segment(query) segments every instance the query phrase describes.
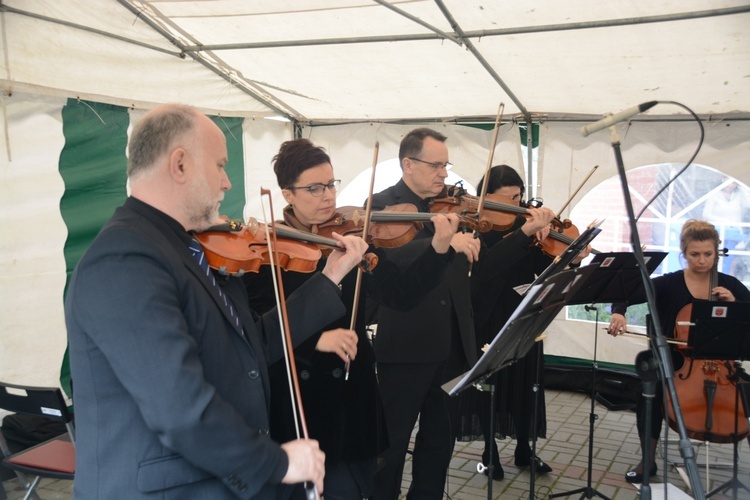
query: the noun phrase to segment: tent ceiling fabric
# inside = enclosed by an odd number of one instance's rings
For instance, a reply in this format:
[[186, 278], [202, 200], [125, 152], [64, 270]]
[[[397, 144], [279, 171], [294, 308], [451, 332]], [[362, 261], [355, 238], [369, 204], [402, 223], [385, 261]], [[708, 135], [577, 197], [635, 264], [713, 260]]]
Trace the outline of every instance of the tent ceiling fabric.
[[[135, 106], [174, 101], [192, 104], [208, 111], [247, 116], [285, 115], [303, 123], [405, 120], [463, 120], [492, 117], [501, 101], [507, 116], [545, 117], [549, 119], [590, 118], [653, 100], [681, 102], [703, 116], [750, 117], [750, 6], [746, 0], [658, 0], [635, 2], [603, 2], [596, 0], [497, 2], [482, 0], [267, 0], [250, 2], [243, 0], [96, 0], [88, 2], [73, 0], [2, 0], [5, 49], [0, 76], [4, 88], [76, 96]], [[677, 107], [654, 111], [666, 115], [685, 112]]]

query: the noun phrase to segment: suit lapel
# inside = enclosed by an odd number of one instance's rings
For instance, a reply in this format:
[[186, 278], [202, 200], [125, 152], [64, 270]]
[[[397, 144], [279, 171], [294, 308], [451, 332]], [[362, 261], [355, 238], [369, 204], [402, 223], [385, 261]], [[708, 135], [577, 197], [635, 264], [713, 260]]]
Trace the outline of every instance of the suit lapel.
[[[242, 324], [238, 327], [223, 302], [216, 289], [209, 279], [203, 273], [201, 269], [195, 261], [186, 248], [186, 255], [182, 256], [183, 263], [188, 270], [200, 283], [209, 294], [216, 305], [226, 320], [238, 334], [244, 338], [245, 336], [242, 330]], [[238, 315], [239, 314], [237, 306], [233, 307]], [[231, 300], [231, 296], [225, 294], [228, 300]]]

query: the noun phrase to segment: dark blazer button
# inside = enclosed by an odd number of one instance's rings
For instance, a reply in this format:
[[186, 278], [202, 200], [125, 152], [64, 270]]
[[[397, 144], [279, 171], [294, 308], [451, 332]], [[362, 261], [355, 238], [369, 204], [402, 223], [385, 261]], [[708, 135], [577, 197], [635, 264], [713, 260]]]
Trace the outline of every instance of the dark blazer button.
[[446, 301], [445, 299], [441, 299], [440, 302], [441, 305], [445, 306], [447, 302]]
[[258, 430], [258, 433], [262, 435], [266, 435], [266, 436], [270, 434], [270, 433], [269, 429], [268, 429], [263, 428]]
[[332, 376], [335, 378], [341, 378], [342, 374], [343, 373], [341, 369], [337, 368], [332, 371]]
[[248, 376], [249, 378], [254, 380], [254, 379], [258, 378], [259, 374], [258, 370], [252, 370], [248, 372]]
[[309, 380], [311, 377], [311, 375], [309, 371], [307, 370], [302, 370], [300, 373], [300, 378], [303, 380]]

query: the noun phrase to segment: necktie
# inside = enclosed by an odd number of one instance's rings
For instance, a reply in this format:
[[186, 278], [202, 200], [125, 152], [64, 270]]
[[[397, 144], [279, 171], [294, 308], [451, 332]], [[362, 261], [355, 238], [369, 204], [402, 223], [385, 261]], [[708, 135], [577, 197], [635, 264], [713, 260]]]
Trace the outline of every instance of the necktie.
[[241, 329], [240, 324], [239, 315], [234, 310], [231, 302], [222, 291], [209, 267], [204, 251], [198, 242], [194, 238], [188, 247], [203, 272], [211, 282], [222, 300], [235, 324]]

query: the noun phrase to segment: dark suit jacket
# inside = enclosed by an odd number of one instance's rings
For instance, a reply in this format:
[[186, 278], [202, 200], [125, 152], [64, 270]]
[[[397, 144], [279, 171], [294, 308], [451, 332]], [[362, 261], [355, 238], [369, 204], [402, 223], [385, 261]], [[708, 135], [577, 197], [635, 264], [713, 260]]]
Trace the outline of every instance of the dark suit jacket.
[[[243, 285], [237, 278], [227, 279], [223, 289], [241, 316], [244, 333], [234, 325], [214, 286], [203, 274], [187, 248], [190, 237], [172, 218], [131, 197], [118, 209], [77, 265], [67, 293], [66, 310], [77, 429], [77, 466], [74, 493], [77, 498], [274, 498], [288, 464], [286, 454], [268, 436], [269, 383], [266, 363], [281, 358], [282, 350], [275, 309], [261, 318], [250, 311]], [[288, 300], [291, 328], [300, 341], [346, 312], [336, 286], [320, 274]]]
[[[455, 315], [467, 363], [471, 366], [477, 361], [477, 354], [472, 313], [468, 261], [461, 253], [452, 260], [442, 281], [415, 307], [406, 313], [381, 305], [378, 314], [378, 328], [374, 347], [377, 363], [430, 363], [446, 361], [450, 352], [453, 319]], [[426, 203], [409, 189], [402, 180], [395, 185], [372, 196], [372, 210], [381, 210], [387, 206], [406, 203], [414, 204], [423, 213], [429, 211]], [[425, 247], [430, 244], [434, 229], [431, 223], [426, 223], [414, 240], [406, 245], [388, 250], [390, 259], [405, 267], [424, 251]]]

